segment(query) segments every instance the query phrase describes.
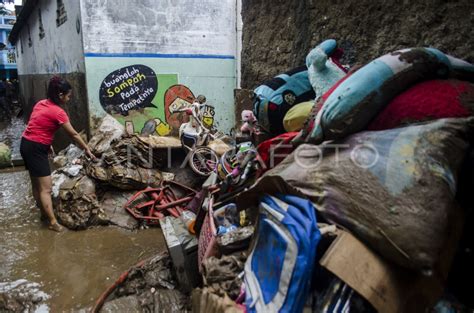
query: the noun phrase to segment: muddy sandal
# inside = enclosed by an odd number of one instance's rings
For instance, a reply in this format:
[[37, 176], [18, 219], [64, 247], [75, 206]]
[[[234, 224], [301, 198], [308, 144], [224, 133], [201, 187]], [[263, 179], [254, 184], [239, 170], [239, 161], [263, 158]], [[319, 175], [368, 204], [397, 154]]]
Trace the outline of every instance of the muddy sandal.
[[64, 229], [65, 228], [58, 223], [54, 223], [56, 224], [50, 224], [48, 227], [48, 229], [52, 230], [56, 232], [62, 232]]

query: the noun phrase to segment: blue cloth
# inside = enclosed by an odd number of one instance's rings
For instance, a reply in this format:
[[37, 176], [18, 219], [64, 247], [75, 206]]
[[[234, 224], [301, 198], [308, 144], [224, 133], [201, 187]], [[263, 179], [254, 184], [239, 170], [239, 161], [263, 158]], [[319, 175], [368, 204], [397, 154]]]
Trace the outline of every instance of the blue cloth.
[[302, 312], [310, 287], [313, 268], [316, 260], [316, 249], [321, 237], [317, 225], [315, 209], [312, 203], [308, 200], [288, 195], [277, 195], [276, 197], [265, 195], [262, 199], [260, 205], [260, 216], [256, 243], [245, 265], [246, 301], [248, 312]]

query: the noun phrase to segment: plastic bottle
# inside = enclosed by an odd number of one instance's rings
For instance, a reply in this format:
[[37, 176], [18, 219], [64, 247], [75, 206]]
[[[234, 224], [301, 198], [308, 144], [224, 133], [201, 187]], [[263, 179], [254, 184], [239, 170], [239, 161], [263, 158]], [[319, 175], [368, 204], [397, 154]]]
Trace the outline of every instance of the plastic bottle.
[[196, 215], [192, 212], [188, 210], [184, 210], [181, 214], [180, 219], [185, 223], [187, 228], [190, 233], [194, 235], [195, 233], [194, 227], [196, 218]]

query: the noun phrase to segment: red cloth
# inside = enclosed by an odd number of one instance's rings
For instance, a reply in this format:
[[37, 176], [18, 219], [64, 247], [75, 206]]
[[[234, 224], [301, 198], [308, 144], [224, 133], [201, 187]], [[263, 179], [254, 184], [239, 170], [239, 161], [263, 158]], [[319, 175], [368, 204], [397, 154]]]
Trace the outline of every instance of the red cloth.
[[406, 124], [443, 118], [456, 117], [465, 117], [470, 115], [474, 107], [474, 86], [468, 82], [456, 80], [431, 80], [416, 84], [392, 100], [388, 105], [371, 123], [367, 129], [370, 130], [380, 130], [389, 129]]
[[340, 48], [336, 48], [334, 52], [332, 53], [330, 57], [332, 62], [335, 64], [342, 70], [346, 73], [348, 72], [346, 68], [344, 68], [340, 62], [340, 60], [342, 57], [344, 53], [344, 51]]
[[[265, 164], [266, 168], [262, 169], [262, 173], [268, 170], [277, 165], [288, 155], [296, 148], [291, 145], [291, 141], [297, 136], [298, 132], [288, 132], [290, 133], [285, 133], [265, 141], [258, 145], [257, 150], [260, 158]], [[277, 146], [281, 144], [283, 146]], [[273, 151], [273, 157], [272, 154], [272, 149]]]
[[69, 121], [69, 118], [65, 111], [59, 106], [47, 99], [44, 99], [35, 104], [27, 126], [22, 136], [28, 140], [51, 146], [56, 130], [63, 124]]

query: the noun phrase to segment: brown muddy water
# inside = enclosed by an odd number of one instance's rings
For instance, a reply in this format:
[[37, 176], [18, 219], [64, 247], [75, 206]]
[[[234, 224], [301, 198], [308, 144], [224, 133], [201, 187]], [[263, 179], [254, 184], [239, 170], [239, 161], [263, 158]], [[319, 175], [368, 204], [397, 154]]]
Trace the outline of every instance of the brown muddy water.
[[48, 230], [41, 222], [39, 211], [35, 207], [31, 192], [28, 172], [24, 170], [10, 170], [0, 170], [0, 285], [26, 280], [39, 285], [39, 290], [50, 296], [40, 312], [75, 312], [90, 308], [101, 293], [117, 279], [120, 274], [139, 261], [165, 249], [164, 240], [160, 229], [154, 228], [132, 232], [114, 227], [103, 227], [81, 231], [67, 231], [59, 234]]

